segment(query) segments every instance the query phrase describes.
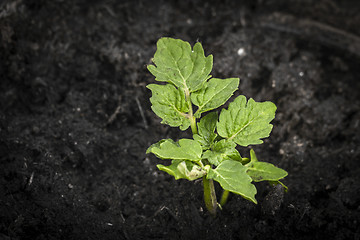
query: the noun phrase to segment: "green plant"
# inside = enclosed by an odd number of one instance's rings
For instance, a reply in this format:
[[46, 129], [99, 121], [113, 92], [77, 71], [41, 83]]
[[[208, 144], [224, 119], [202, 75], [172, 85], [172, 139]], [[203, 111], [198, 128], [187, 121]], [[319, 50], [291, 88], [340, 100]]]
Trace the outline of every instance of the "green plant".
[[[147, 149], [147, 153], [154, 153], [158, 158], [172, 160], [170, 165], [166, 166], [159, 164], [157, 167], [178, 179], [186, 179], [191, 181], [202, 178], [203, 182], [205, 205], [211, 214], [215, 216], [217, 207], [222, 207], [226, 202], [230, 192], [240, 195], [246, 199], [256, 203], [255, 195], [257, 191], [252, 182], [267, 181], [277, 184], [282, 184], [279, 180], [287, 176], [287, 172], [269, 163], [257, 161], [254, 150], [250, 149], [250, 159], [241, 157], [237, 149], [237, 144], [244, 147], [263, 143], [262, 138], [268, 137], [273, 127], [270, 123], [275, 117], [276, 106], [271, 102], [256, 102], [241, 95], [235, 98], [229, 105], [227, 109], [223, 108], [219, 114], [214, 110], [225, 104], [237, 89], [240, 80], [236, 78], [218, 79], [209, 75], [213, 65], [213, 59], [212, 55], [205, 57], [203, 47], [198, 41], [192, 49], [189, 43], [178, 39], [162, 38], [157, 41], [157, 49], [152, 60], [155, 65], [148, 65], [148, 70], [155, 76], [157, 81], [165, 82], [165, 84], [150, 84], [146, 87], [152, 91], [151, 103], [153, 111], [162, 119], [162, 123], [185, 130], [191, 127], [193, 139], [181, 139], [176, 142], [171, 139], [164, 139], [152, 145]], [[224, 190], [219, 205], [217, 201], [213, 181], [217, 181]], [[202, 117], [205, 112], [209, 113]]]

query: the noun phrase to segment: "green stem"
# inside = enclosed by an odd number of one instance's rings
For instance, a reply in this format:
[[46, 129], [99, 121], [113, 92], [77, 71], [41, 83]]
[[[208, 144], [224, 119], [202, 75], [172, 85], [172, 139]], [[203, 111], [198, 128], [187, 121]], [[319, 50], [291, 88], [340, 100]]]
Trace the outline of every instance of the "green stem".
[[216, 216], [217, 201], [215, 191], [214, 184], [212, 179], [206, 179], [206, 176], [204, 176], [203, 179], [204, 195], [204, 199], [206, 207], [212, 216]]
[[[190, 115], [190, 119], [188, 120], [190, 120], [191, 128], [193, 135], [195, 134], [199, 134], [198, 133], [196, 122], [196, 118], [194, 116]], [[192, 115], [192, 112], [191, 113]]]
[[186, 88], [185, 93], [185, 98], [188, 105], [189, 110], [188, 115], [188, 119], [189, 117], [191, 129], [193, 134], [197, 134], [198, 133], [196, 121], [196, 118], [194, 117], [192, 105], [190, 95], [190, 93]]
[[230, 192], [226, 190], [224, 190], [220, 201], [220, 206], [223, 207], [226, 203]]
[[[215, 190], [214, 183], [212, 179], [207, 179], [205, 175], [203, 178], [204, 195], [204, 199], [206, 207], [212, 216], [216, 217], [217, 202]], [[193, 135], [198, 133], [196, 121], [196, 117], [194, 116], [193, 111], [192, 105], [190, 97], [190, 93], [187, 88], [186, 90], [185, 88], [185, 95], [187, 103], [189, 108], [188, 117], [190, 121], [190, 124]]]

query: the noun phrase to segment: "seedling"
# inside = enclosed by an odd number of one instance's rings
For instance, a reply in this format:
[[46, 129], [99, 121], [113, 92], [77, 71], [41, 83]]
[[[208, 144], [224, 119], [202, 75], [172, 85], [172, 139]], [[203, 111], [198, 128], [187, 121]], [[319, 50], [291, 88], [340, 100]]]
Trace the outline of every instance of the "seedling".
[[[221, 110], [220, 114], [215, 110], [225, 104], [238, 88], [239, 84], [239, 78], [229, 78], [225, 79], [213, 78], [210, 74], [213, 64], [213, 55], [205, 56], [201, 43], [197, 42], [192, 49], [189, 43], [178, 39], [162, 38], [157, 41], [157, 49], [152, 60], [155, 65], [148, 65], [148, 70], [155, 76], [155, 80], [166, 83], [164, 84], [150, 84], [146, 87], [152, 91], [151, 103], [153, 112], [162, 119], [161, 123], [180, 128], [183, 132], [190, 127], [193, 135], [193, 139], [181, 139], [176, 142], [171, 139], [163, 139], [147, 148], [147, 153], [154, 153], [159, 159], [171, 160], [171, 164], [166, 166], [161, 164], [157, 165], [158, 169], [164, 171], [178, 179], [186, 179], [192, 181], [202, 178], [204, 190], [204, 198], [205, 204], [210, 213], [215, 216], [217, 207], [222, 207], [226, 202], [230, 192], [240, 195], [244, 198], [256, 203], [255, 195], [257, 191], [255, 186], [252, 182], [268, 181], [276, 184], [282, 184], [279, 180], [287, 176], [287, 172], [269, 163], [258, 161], [253, 149], [250, 150], [250, 159], [241, 157], [237, 149], [237, 144], [244, 147], [263, 143], [262, 139], [268, 137], [273, 127], [270, 123], [275, 117], [276, 106], [271, 102], [256, 102], [252, 99], [247, 100], [245, 96], [241, 95], [237, 97], [225, 108]], [[215, 190], [213, 181], [217, 181], [224, 190], [220, 202], [217, 202]]]

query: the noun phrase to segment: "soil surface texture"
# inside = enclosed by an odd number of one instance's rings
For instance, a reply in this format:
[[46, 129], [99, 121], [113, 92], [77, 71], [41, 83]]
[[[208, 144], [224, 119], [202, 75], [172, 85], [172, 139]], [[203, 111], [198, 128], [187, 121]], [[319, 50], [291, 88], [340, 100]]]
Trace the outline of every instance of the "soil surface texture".
[[[62, 0], [2, 0], [0, 4], [0, 239], [125, 239], [279, 239], [360, 239], [360, 18], [358, 1], [311, 0], [250, 1], [202, 1], [180, 0], [176, 1]], [[203, 203], [202, 181], [176, 180], [155, 167], [163, 161], [145, 153], [147, 147], [163, 138], [191, 137], [191, 133], [160, 124], [160, 120], [151, 110], [150, 99], [151, 93], [145, 86], [156, 81], [146, 68], [156, 49], [156, 40], [165, 36], [182, 39], [193, 44], [200, 40], [207, 54], [214, 54], [213, 76], [219, 78], [240, 77], [240, 88], [235, 95], [242, 94], [257, 101], [273, 101], [278, 107], [271, 136], [261, 145], [252, 146], [260, 160], [272, 163], [288, 171], [289, 175], [282, 181], [290, 188], [287, 193], [266, 183], [256, 183], [258, 205], [254, 204], [236, 195], [231, 195], [227, 204], [214, 218], [209, 215]], [[250, 149], [241, 149], [241, 155], [247, 157]]]

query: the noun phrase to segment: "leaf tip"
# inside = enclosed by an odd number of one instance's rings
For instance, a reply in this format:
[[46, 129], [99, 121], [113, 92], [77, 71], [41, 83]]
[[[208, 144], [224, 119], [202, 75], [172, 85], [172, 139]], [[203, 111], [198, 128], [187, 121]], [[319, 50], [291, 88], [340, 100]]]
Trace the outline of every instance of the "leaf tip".
[[250, 149], [250, 154], [251, 162], [257, 162], [258, 160], [256, 156], [255, 151], [252, 149]]

